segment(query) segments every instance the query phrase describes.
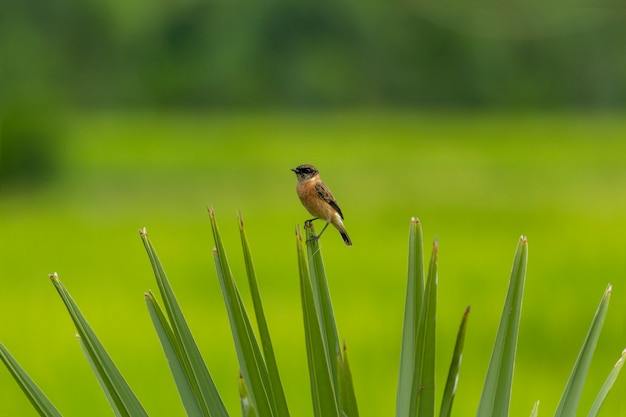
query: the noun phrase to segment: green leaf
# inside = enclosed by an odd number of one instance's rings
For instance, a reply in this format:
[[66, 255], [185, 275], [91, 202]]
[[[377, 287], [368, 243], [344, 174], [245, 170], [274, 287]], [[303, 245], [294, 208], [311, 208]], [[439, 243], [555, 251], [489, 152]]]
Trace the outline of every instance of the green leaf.
[[530, 417], [537, 417], [538, 415], [538, 411], [539, 401], [538, 401], [536, 402], [535, 402], [532, 410], [531, 415]]
[[273, 416], [277, 415], [267, 369], [251, 326], [249, 318], [234, 280], [229, 266], [213, 210], [209, 208], [212, 230], [216, 248], [214, 250], [214, 259], [219, 280], [229, 319], [235, 346], [242, 374], [250, 395], [253, 406], [261, 416]]
[[275, 355], [271, 340], [257, 283], [256, 275], [248, 243], [246, 238], [243, 220], [240, 212], [239, 215], [239, 226], [242, 245], [249, 286], [255, 312], [256, 320], [268, 374], [272, 396], [278, 417], [285, 417], [289, 416], [289, 412], [275, 357]]
[[[330, 368], [334, 386], [337, 387], [339, 383], [339, 374], [337, 362], [331, 359], [341, 355], [341, 347], [338, 335], [333, 309], [322, 257], [319, 245], [319, 240], [314, 237], [316, 236], [313, 222], [305, 225], [309, 273], [315, 306], [327, 356], [330, 360]], [[340, 403], [339, 393], [335, 390], [337, 398], [337, 402]]]
[[596, 311], [589, 329], [575, 363], [554, 416], [556, 417], [575, 417], [582, 390], [584, 385], [589, 367], [608, 308], [612, 288], [610, 284], [605, 291], [598, 307]]
[[[317, 310], [308, 262], [303, 247], [299, 229], [297, 229], [297, 249], [300, 283], [305, 335], [314, 413], [315, 417], [325, 417], [340, 416], [338, 404], [338, 395], [331, 369], [331, 361], [329, 357], [320, 320], [320, 314]], [[318, 242], [313, 240], [311, 244], [315, 244]]]
[[0, 343], [0, 358], [3, 362], [26, 396], [41, 417], [62, 417], [61, 413], [58, 411], [36, 384], [13, 357], [3, 344]]
[[508, 416], [517, 341], [528, 253], [527, 237], [522, 236], [518, 244], [514, 260], [507, 294], [502, 314], [479, 405], [477, 417]]
[[601, 388], [589, 412], [588, 417], [593, 417], [597, 416], [602, 405], [614, 383], [623, 366], [626, 359], [626, 350], [622, 351], [622, 355], [613, 368]]
[[238, 384], [243, 417], [257, 417], [256, 409], [254, 407], [250, 397], [242, 375], [240, 374], [239, 380]]
[[200, 417], [204, 415], [201, 407], [202, 397], [195, 392], [192, 384], [193, 377], [191, 371], [186, 371], [185, 366], [186, 362], [184, 358], [184, 352], [162, 310], [158, 304], [152, 292], [148, 291], [144, 296], [149, 313], [161, 344], [180, 396], [188, 417]]
[[130, 417], [147, 416], [146, 412], [126, 382], [70, 295], [58, 278], [57, 274], [55, 273], [50, 275], [51, 280], [65, 305], [74, 323], [87, 356], [99, 376], [99, 380], [107, 393], [107, 397], [112, 407], [119, 416]]
[[470, 307], [466, 307], [457, 336], [452, 361], [449, 370], [447, 380], [442, 399], [442, 403], [440, 415], [442, 417], [450, 417], [452, 406], [458, 382], [459, 375], [466, 330], [468, 316], [470, 311]]
[[409, 238], [409, 252], [408, 273], [402, 341], [398, 387], [396, 403], [396, 417], [406, 417], [410, 416], [410, 410], [414, 372], [417, 332], [420, 310], [422, 303], [424, 291], [424, 271], [422, 230], [420, 221], [415, 217], [411, 219]]
[[102, 378], [98, 368], [96, 364], [92, 359], [87, 349], [80, 336], [76, 335], [79, 343], [84, 354], [102, 389], [106, 397], [116, 416], [119, 417], [123, 415], [123, 412], [117, 405], [103, 378]]
[[348, 359], [346, 346], [344, 342], [343, 351], [343, 356], [341, 357], [337, 356], [338, 365], [340, 373], [339, 377], [340, 381], [339, 388], [342, 410], [342, 415], [349, 417], [358, 417], [358, 410], [351, 372]]
[[199, 405], [203, 416], [220, 417], [228, 417], [227, 412], [215, 385], [201, 356], [184, 316], [154, 248], [144, 227], [139, 233], [151, 263], [172, 331], [176, 341], [174, 345], [180, 351], [179, 358], [184, 369]]
[[415, 359], [415, 370], [413, 382], [411, 401], [410, 415], [423, 417], [434, 416], [435, 408], [435, 370], [436, 336], [436, 316], [437, 294], [438, 240], [434, 241], [428, 274], [425, 285], [424, 297], [420, 312], [417, 333]]

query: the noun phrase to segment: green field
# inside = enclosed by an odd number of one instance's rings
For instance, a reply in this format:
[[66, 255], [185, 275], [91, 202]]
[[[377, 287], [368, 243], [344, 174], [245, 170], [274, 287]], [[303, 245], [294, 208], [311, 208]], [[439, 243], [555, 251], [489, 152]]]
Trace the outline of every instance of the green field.
[[[422, 219], [425, 241], [439, 237], [438, 389], [441, 393], [462, 312], [472, 305], [454, 416], [475, 415], [519, 235], [529, 236], [529, 262], [510, 415], [528, 416], [535, 400], [541, 400], [540, 415], [552, 415], [596, 307], [608, 283], [614, 284], [612, 302], [588, 379], [580, 415], [585, 415], [600, 385], [626, 345], [623, 320], [626, 303], [626, 116], [577, 113], [511, 114], [394, 112], [365, 111], [336, 113], [257, 113], [253, 114], [185, 113], [77, 113], [68, 115], [58, 156], [62, 170], [54, 183], [39, 191], [5, 190], [0, 198], [0, 315], [0, 339], [66, 416], [108, 416], [112, 414], [73, 335], [72, 324], [46, 275], [56, 270], [152, 417], [184, 414], [144, 304], [143, 291], [156, 288], [137, 230], [145, 225], [156, 247], [220, 391], [232, 415], [240, 415], [237, 390], [238, 366], [211, 254], [212, 242], [206, 206], [214, 205], [234, 273], [243, 289], [245, 280], [236, 219], [237, 210], [242, 210], [292, 415], [312, 416], [299, 296], [294, 227], [309, 217], [295, 195], [295, 175], [288, 169], [302, 163], [314, 163], [340, 203], [354, 247], [346, 248], [336, 231], [328, 229], [321, 242], [340, 335], [346, 341], [362, 417], [389, 417], [394, 413], [405, 286], [409, 220], [413, 215]], [[0, 369], [0, 416], [35, 416], [35, 412], [7, 372]], [[623, 374], [605, 404], [602, 416], [626, 415], [626, 378]]]

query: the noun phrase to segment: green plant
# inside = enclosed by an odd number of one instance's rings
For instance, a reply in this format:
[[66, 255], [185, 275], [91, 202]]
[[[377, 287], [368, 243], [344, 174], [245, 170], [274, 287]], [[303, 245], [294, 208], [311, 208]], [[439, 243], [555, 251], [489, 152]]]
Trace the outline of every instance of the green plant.
[[[355, 417], [359, 414], [345, 345], [340, 344], [320, 248], [312, 225], [305, 227], [305, 239], [296, 228], [296, 243], [307, 356], [314, 415], [318, 417], [341, 416]], [[239, 390], [243, 416], [290, 416], [259, 291], [253, 263], [245, 233], [243, 221], [239, 215], [239, 227], [248, 279], [257, 327], [257, 337], [230, 269], [213, 210], [209, 211], [215, 246], [214, 259], [240, 365]], [[427, 273], [425, 269], [420, 221], [414, 218], [410, 225], [407, 289], [396, 410], [396, 417], [435, 416], [435, 362], [438, 244], [435, 239]], [[146, 305], [165, 354], [182, 402], [188, 416], [229, 416], [196, 344], [152, 243], [144, 228], [140, 233], [156, 279], [163, 307], [152, 292], [145, 293]], [[478, 410], [477, 416], [508, 416], [527, 259], [527, 240], [522, 236], [517, 247], [507, 294]], [[126, 382], [55, 272], [50, 276], [77, 329], [79, 342], [116, 416], [147, 416], [145, 410]], [[588, 367], [607, 311], [611, 290], [610, 284], [602, 298], [565, 389], [555, 417], [575, 416]], [[0, 357], [41, 416], [61, 415], [1, 343]], [[463, 314], [440, 407], [439, 416], [450, 416], [458, 381], [469, 308]], [[626, 354], [626, 350], [601, 388], [588, 416], [596, 416], [623, 364]], [[536, 402], [530, 416], [537, 416], [539, 406]]]

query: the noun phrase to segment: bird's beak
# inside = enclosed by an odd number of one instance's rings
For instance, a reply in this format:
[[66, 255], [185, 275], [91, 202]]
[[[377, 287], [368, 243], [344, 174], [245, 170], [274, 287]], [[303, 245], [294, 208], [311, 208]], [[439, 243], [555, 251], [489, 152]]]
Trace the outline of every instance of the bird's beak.
[[293, 168], [289, 169], [295, 173], [297, 173], [297, 169], [295, 168]]

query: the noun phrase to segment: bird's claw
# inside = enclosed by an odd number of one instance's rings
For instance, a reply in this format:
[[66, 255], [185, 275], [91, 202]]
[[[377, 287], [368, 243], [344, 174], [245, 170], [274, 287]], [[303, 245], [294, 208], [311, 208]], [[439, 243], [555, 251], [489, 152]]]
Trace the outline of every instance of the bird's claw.
[[319, 235], [315, 236], [317, 235], [313, 235], [308, 239], [307, 238], [306, 242], [314, 242], [318, 240], [319, 239]]

